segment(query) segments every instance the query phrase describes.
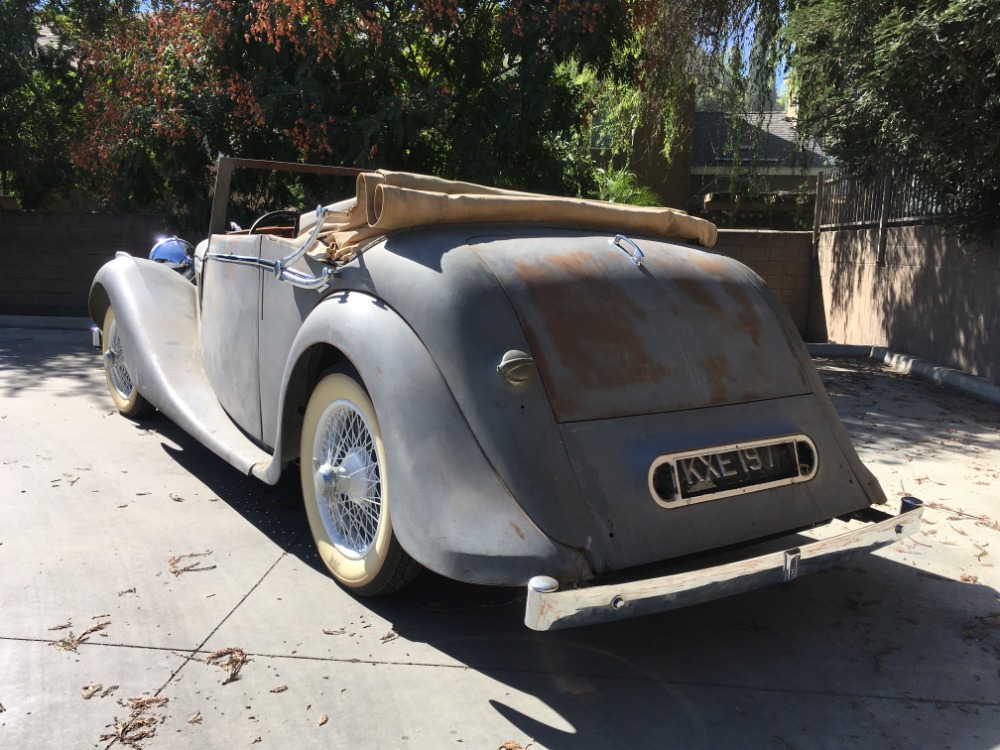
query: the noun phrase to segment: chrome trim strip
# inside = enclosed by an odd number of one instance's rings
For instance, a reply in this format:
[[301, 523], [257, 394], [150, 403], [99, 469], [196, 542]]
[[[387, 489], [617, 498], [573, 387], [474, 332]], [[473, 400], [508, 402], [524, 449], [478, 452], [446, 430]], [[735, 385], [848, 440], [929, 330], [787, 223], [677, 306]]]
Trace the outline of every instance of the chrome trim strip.
[[328, 286], [330, 276], [336, 276], [338, 272], [326, 267], [320, 276], [314, 276], [288, 267], [302, 258], [317, 240], [323, 228], [323, 220], [328, 211], [326, 207], [318, 206], [316, 210], [317, 222], [307, 240], [292, 253], [276, 261], [270, 261], [255, 257], [207, 252], [204, 260], [214, 260], [224, 263], [251, 266], [271, 271], [278, 280], [287, 282], [297, 287], [322, 291]]
[[680, 608], [784, 582], [843, 562], [848, 558], [889, 546], [919, 531], [924, 504], [916, 498], [904, 497], [900, 514], [894, 516], [869, 509], [880, 519], [867, 526], [789, 549], [703, 569], [638, 581], [561, 590], [553, 579], [543, 576], [533, 577], [527, 588], [525, 623], [531, 629], [543, 631], [598, 623]]
[[[820, 460], [819, 454], [814, 442], [807, 435], [801, 434], [790, 435], [710, 447], [694, 450], [661, 455], [651, 463], [647, 476], [648, 488], [653, 499], [660, 506], [669, 509], [730, 497], [811, 480], [818, 471]], [[709, 456], [734, 451], [749, 450], [788, 443], [794, 443], [803, 442], [808, 444], [813, 452], [814, 460], [812, 471], [808, 474], [765, 482], [703, 494], [689, 498], [679, 497], [672, 501], [663, 500], [654, 489], [654, 472], [661, 466], [668, 463], [672, 465], [675, 486], [680, 486], [676, 463], [687, 458]], [[798, 449], [796, 445], [796, 456], [798, 459]]]

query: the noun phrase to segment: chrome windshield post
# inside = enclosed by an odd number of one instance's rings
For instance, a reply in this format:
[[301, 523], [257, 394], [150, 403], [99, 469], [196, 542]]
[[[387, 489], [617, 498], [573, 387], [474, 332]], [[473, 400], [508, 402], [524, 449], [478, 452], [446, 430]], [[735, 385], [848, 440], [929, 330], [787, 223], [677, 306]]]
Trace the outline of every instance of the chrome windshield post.
[[284, 281], [291, 281], [296, 275], [303, 276], [305, 275], [290, 271], [287, 267], [298, 261], [310, 250], [317, 240], [323, 228], [325, 215], [329, 212], [325, 206], [317, 206], [316, 213], [316, 223], [311, 233], [305, 242], [294, 252], [275, 262], [274, 267], [275, 276]]

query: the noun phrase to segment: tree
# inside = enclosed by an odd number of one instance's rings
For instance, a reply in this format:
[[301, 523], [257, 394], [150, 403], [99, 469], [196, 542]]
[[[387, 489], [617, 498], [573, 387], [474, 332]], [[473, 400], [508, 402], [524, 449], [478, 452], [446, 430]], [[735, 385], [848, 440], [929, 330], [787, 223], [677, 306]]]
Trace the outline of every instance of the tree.
[[[630, 42], [617, 50], [622, 66], [633, 70], [630, 79], [600, 78], [593, 81], [591, 97], [595, 107], [596, 140], [618, 158], [628, 158], [636, 154], [661, 152], [669, 160], [690, 135], [692, 105], [695, 100], [710, 107], [744, 115], [771, 107], [776, 71], [783, 57], [782, 36], [783, 21], [792, 0], [652, 0], [638, 4]], [[747, 165], [736, 159], [731, 175], [732, 184], [754, 182], [755, 160]], [[728, 147], [736, 155], [744, 138], [744, 117], [734, 117]]]
[[799, 0], [790, 16], [786, 36], [793, 66], [794, 92], [801, 124], [824, 138], [825, 147], [845, 169], [863, 175], [907, 169], [951, 207], [950, 222], [964, 235], [988, 237], [1000, 226], [1000, 72], [1000, 18], [995, 0]]
[[[579, 192], [581, 176], [567, 167], [566, 150], [581, 126], [579, 90], [570, 67], [588, 65], [603, 73], [611, 68], [613, 40], [627, 36], [629, 2], [511, 0], [507, 2], [442, 0], [370, 2], [341, 0], [308, 6], [303, 0], [210, 0], [200, 3], [162, 2], [85, 47], [81, 71], [86, 79], [85, 136], [75, 151], [75, 161], [97, 177], [103, 193], [119, 205], [167, 206], [174, 212], [199, 213], [207, 203], [211, 162], [219, 155], [415, 170], [518, 188]], [[259, 172], [239, 189], [243, 196], [290, 197]]]
[[15, 194], [24, 206], [36, 206], [56, 187], [65, 183], [69, 166], [65, 156], [66, 125], [73, 122], [73, 103], [77, 97], [76, 83], [66, 54], [58, 45], [44, 46], [39, 43], [39, 12], [29, 3], [16, 0], [0, 0], [0, 177], [4, 188]]
[[77, 69], [81, 40], [102, 33], [103, 29], [135, 11], [135, 3], [110, 0], [49, 0], [33, 3], [22, 0], [0, 0], [0, 180], [5, 188], [15, 194], [23, 207], [32, 208], [42, 205], [51, 197], [70, 195], [79, 181], [69, 156], [70, 145], [78, 135], [83, 88]]

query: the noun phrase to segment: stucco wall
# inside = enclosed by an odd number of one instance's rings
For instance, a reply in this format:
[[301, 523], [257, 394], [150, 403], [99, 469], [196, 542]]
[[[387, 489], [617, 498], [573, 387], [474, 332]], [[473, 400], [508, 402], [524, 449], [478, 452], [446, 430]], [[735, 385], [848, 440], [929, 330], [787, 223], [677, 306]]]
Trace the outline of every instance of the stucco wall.
[[789, 232], [766, 230], [720, 230], [714, 250], [740, 261], [758, 273], [775, 293], [787, 309], [800, 333], [806, 334], [809, 309], [810, 277], [812, 265], [811, 232]]
[[164, 222], [161, 216], [150, 214], [108, 215], [84, 212], [59, 213], [0, 210], [0, 314], [64, 315], [83, 316], [87, 314], [86, 302], [91, 282], [98, 268], [119, 250], [142, 256], [146, 255], [158, 236], [164, 233]]
[[876, 265], [877, 230], [834, 231], [821, 233], [808, 335], [811, 340], [885, 346], [1000, 383], [1000, 241], [993, 246], [964, 243], [932, 226], [888, 228], [885, 265]]

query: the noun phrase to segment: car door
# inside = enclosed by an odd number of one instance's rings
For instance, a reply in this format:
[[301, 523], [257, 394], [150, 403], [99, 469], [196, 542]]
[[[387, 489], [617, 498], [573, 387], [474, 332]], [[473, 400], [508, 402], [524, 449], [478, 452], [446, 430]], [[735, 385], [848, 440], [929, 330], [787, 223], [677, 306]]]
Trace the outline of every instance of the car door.
[[[261, 313], [261, 288], [263, 271], [253, 262], [260, 259], [262, 235], [213, 235], [202, 277], [200, 334], [203, 364], [219, 403], [236, 424], [249, 436], [260, 442], [262, 435], [258, 336]], [[220, 257], [227, 256], [250, 262], [234, 262]]]

